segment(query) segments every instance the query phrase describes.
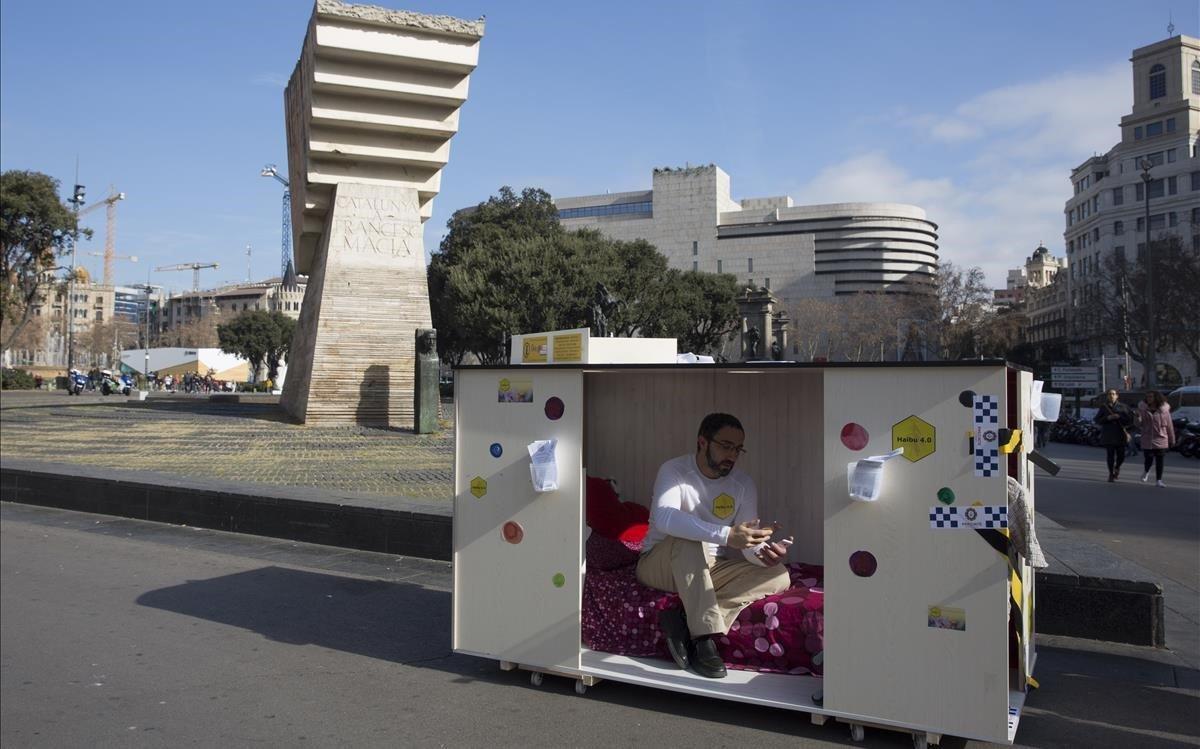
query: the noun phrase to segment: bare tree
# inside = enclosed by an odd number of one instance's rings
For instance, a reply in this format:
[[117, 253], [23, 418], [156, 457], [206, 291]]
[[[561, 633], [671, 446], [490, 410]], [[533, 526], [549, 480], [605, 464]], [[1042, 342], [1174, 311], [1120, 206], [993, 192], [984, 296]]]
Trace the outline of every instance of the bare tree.
[[801, 361], [811, 361], [820, 356], [829, 358], [830, 330], [829, 321], [835, 317], [832, 299], [805, 298], [797, 301], [789, 308], [789, 316], [792, 320], [790, 338]]
[[219, 346], [219, 340], [217, 332], [217, 320], [215, 316], [207, 316], [205, 317], [193, 318], [162, 334], [160, 340], [164, 345], [184, 347], [203, 348], [210, 348]]
[[1200, 249], [1184, 247], [1178, 235], [1163, 235], [1151, 244], [1154, 272], [1154, 305], [1147, 305], [1145, 295], [1147, 264], [1143, 252], [1132, 263], [1114, 255], [1105, 264], [1103, 272], [1096, 280], [1078, 284], [1079, 303], [1072, 333], [1078, 338], [1117, 345], [1119, 349], [1128, 351], [1133, 360], [1144, 364], [1148, 343], [1149, 320], [1152, 308], [1157, 332], [1156, 351], [1176, 350], [1186, 352], [1200, 370], [1200, 316], [1195, 313], [1197, 292], [1200, 288]]

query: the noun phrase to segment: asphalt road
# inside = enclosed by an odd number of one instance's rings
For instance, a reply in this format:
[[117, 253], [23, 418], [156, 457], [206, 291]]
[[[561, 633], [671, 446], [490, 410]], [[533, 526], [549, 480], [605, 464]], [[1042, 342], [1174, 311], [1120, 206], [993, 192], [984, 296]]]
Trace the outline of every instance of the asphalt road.
[[1142, 483], [1142, 455], [1127, 458], [1117, 482], [1108, 483], [1104, 448], [1051, 443], [1045, 452], [1063, 467], [1057, 478], [1039, 471], [1037, 478], [1036, 510], [1087, 540], [1096, 543], [1152, 572], [1151, 580], [1162, 582], [1167, 613], [1167, 646], [1178, 651], [1192, 667], [1200, 667], [1200, 460], [1186, 458], [1171, 452], [1165, 458], [1164, 480], [1166, 488], [1155, 487], [1153, 475], [1149, 483]]
[[1048, 517], [1112, 551], [1192, 590], [1200, 592], [1200, 460], [1185, 458], [1176, 453], [1168, 453], [1165, 458], [1164, 481], [1166, 488], [1155, 487], [1153, 475], [1148, 483], [1142, 483], [1142, 455], [1127, 458], [1117, 482], [1108, 483], [1104, 448], [1050, 443], [1046, 453], [1063, 467], [1057, 478], [1038, 471], [1037, 510]]
[[[449, 654], [451, 569], [447, 564], [5, 503], [0, 511], [0, 743], [8, 747], [207, 746], [594, 747], [851, 746], [843, 725], [813, 726], [799, 714], [605, 682], [577, 697], [569, 680], [550, 676], [536, 689], [523, 672], [501, 672], [493, 661]], [[1030, 696], [1017, 740], [1020, 746], [1164, 748], [1200, 745], [1200, 674], [1160, 651], [1042, 637], [1037, 673], [1043, 687]], [[866, 747], [910, 747], [903, 734], [868, 729]], [[942, 747], [981, 747], [987, 744], [946, 739]]]

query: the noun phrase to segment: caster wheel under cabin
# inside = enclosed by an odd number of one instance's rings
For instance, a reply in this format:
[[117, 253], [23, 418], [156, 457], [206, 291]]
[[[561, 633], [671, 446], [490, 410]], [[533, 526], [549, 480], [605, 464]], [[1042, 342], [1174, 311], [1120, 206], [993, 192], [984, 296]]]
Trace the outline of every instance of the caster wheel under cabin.
[[579, 695], [583, 695], [587, 692], [587, 687], [582, 680], [576, 680], [574, 684], [574, 688], [575, 692]]
[[544, 675], [540, 672], [530, 672], [530, 682], [532, 686], [539, 687], [542, 685]]
[[865, 737], [865, 727], [859, 724], [850, 724], [850, 731], [851, 739], [855, 742], [862, 742]]

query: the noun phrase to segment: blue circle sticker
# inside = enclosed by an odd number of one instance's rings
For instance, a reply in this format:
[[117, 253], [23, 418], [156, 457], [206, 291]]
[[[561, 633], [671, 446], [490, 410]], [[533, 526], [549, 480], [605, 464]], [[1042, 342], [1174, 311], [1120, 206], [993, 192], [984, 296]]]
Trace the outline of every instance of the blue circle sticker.
[[491, 455], [495, 458], [501, 457], [503, 450], [502, 446], [498, 443], [492, 443], [490, 447], [490, 451]]

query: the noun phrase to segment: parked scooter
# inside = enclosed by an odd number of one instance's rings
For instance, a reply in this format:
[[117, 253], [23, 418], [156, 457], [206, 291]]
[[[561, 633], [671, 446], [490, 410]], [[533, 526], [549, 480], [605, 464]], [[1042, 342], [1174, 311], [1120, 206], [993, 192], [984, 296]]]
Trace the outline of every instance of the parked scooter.
[[[102, 380], [101, 378], [100, 389], [102, 394], [106, 396], [123, 391], [123, 386], [121, 382], [115, 378], [111, 370], [106, 369], [101, 371]], [[126, 390], [125, 394], [129, 394]]]
[[69, 372], [68, 376], [67, 387], [68, 395], [80, 395], [86, 387], [88, 383], [88, 377], [77, 369], [72, 368]]
[[1191, 422], [1186, 417], [1174, 420], [1176, 436], [1176, 450], [1185, 457], [1200, 458], [1200, 422]]

